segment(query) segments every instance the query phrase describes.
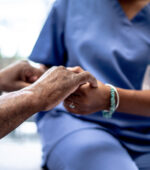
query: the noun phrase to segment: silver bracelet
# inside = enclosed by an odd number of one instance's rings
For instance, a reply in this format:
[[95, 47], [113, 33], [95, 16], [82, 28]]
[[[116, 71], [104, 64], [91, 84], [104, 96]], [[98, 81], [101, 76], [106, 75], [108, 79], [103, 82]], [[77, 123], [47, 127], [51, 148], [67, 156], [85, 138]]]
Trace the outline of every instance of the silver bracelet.
[[[111, 94], [110, 99], [110, 108], [111, 109], [102, 111], [103, 117], [107, 118], [111, 118], [114, 112], [115, 112], [119, 105], [120, 100], [118, 91], [117, 90], [114, 86], [110, 84], [106, 84], [107, 87], [108, 85], [111, 89], [110, 90], [110, 96]], [[117, 98], [117, 102], [116, 104], [115, 97], [115, 93]]]

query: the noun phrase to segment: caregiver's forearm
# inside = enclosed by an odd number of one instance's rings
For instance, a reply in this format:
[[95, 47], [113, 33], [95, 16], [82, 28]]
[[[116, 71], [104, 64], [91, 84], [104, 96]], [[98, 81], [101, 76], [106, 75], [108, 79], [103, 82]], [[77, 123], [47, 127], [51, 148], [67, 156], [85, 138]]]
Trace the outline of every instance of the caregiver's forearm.
[[26, 90], [22, 90], [18, 91], [1, 96], [0, 97], [0, 139], [18, 126], [24, 121], [31, 116], [37, 111], [39, 110], [38, 106], [36, 104], [34, 96], [35, 97], [32, 91]]
[[118, 88], [117, 90], [118, 90], [120, 98], [120, 103], [118, 108], [117, 111], [121, 112], [130, 113], [143, 116], [150, 116], [150, 90], [143, 90], [139, 91], [135, 90], [127, 90]]
[[[71, 95], [65, 100], [64, 105], [68, 111], [73, 113], [87, 115], [85, 114], [90, 114], [96, 112], [104, 110], [109, 110], [110, 108], [110, 97], [111, 99], [110, 90], [110, 86], [106, 85], [99, 81], [97, 81], [98, 83], [98, 88], [92, 88], [87, 84], [80, 87], [75, 93]], [[150, 90], [129, 90], [118, 88], [116, 87], [118, 91], [120, 98], [120, 103], [118, 109], [115, 111], [122, 112], [132, 114], [134, 114], [144, 116], [150, 116]], [[70, 68], [68, 69], [74, 72], [77, 73], [84, 71], [81, 68], [77, 67], [75, 68]], [[70, 107], [73, 103], [74, 107]], [[117, 96], [116, 99], [117, 101]]]

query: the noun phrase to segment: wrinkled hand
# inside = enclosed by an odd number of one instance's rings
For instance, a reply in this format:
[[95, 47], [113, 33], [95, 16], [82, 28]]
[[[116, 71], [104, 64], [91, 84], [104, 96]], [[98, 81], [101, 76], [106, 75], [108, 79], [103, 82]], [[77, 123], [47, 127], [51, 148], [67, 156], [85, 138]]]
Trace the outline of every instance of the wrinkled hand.
[[34, 99], [37, 104], [37, 106], [42, 107], [39, 109], [44, 110], [49, 110], [56, 106], [57, 105], [71, 94], [76, 91], [79, 87], [79, 86], [89, 82], [90, 86], [94, 88], [98, 87], [97, 86], [97, 82], [95, 78], [89, 73], [84, 71], [84, 72], [78, 74], [68, 70], [64, 67], [62, 66], [58, 66], [60, 67], [53, 67], [50, 69], [43, 75], [33, 84], [26, 89], [30, 89], [34, 94], [36, 94]]
[[[64, 104], [65, 107], [69, 112], [78, 114], [82, 114], [84, 115], [96, 112], [102, 110], [109, 109], [109, 105], [110, 105], [109, 101], [110, 95], [110, 88], [106, 86], [102, 83], [99, 81], [97, 81], [98, 85], [98, 87], [97, 88], [93, 88], [87, 83], [81, 86], [72, 94], [67, 98], [65, 99]], [[80, 67], [77, 67], [73, 68], [69, 68], [69, 70], [74, 72], [77, 73], [82, 73], [83, 71]]]
[[31, 65], [30, 64], [28, 61], [23, 60], [23, 61], [16, 62], [16, 63], [9, 66], [5, 68], [0, 71], [0, 91], [8, 91], [6, 92], [15, 91], [21, 89], [28, 86], [29, 85], [37, 80], [45, 71], [44, 65], [43, 67], [42, 64], [40, 68], [36, 68]]

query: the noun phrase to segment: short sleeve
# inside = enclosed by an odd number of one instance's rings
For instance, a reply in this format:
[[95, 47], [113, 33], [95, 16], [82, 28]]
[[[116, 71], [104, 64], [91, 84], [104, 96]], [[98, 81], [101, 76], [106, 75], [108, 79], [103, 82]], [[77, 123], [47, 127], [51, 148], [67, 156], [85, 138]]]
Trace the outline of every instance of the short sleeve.
[[35, 45], [29, 58], [31, 60], [35, 62], [36, 62], [51, 66], [56, 65], [65, 65], [67, 60], [67, 54], [65, 49], [64, 36], [65, 23], [66, 13], [66, 6], [67, 1], [65, 0], [57, 0], [54, 4], [45, 23], [37, 41]]

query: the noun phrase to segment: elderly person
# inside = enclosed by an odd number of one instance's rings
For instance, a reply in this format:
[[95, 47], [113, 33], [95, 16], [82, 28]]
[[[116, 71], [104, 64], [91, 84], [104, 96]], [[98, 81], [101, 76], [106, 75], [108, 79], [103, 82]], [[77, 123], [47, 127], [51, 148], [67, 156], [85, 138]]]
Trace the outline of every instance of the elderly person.
[[[87, 72], [81, 74], [77, 74], [70, 71], [61, 66], [59, 67], [54, 67], [49, 70], [45, 74], [43, 68], [38, 69], [33, 67], [26, 61], [22, 61], [12, 65], [0, 71], [0, 90], [9, 92], [11, 91], [18, 90], [14, 92], [9, 93], [0, 97], [0, 139], [7, 134], [36, 112], [43, 110], [48, 110], [53, 108], [63, 100], [69, 95], [75, 91], [79, 86], [89, 81], [92, 87], [97, 87], [97, 83], [94, 77]], [[31, 85], [35, 80], [36, 82]], [[18, 89], [24, 88], [21, 90]], [[40, 75], [44, 73], [44, 75]]]
[[[30, 57], [31, 60], [41, 63], [50, 67], [54, 65], [63, 65], [69, 67], [78, 65], [93, 74], [98, 79], [98, 88], [92, 90], [88, 84], [81, 87], [65, 101], [65, 106], [69, 111], [64, 108], [62, 104], [44, 114], [43, 112], [39, 113], [37, 119], [37, 123], [43, 146], [43, 167], [53, 170], [133, 170], [141, 169], [149, 170], [150, 166], [148, 154], [150, 154], [150, 91], [141, 90], [143, 78], [147, 67], [150, 62], [149, 53], [150, 55], [150, 5], [148, 0], [56, 0]], [[76, 114], [67, 114], [69, 113], [78, 113], [82, 114], [81, 116]], [[80, 69], [76, 69], [75, 72], [80, 72]], [[87, 113], [94, 113], [89, 115], [84, 115]], [[103, 110], [109, 110], [104, 113]], [[105, 85], [107, 83], [112, 85]]]

